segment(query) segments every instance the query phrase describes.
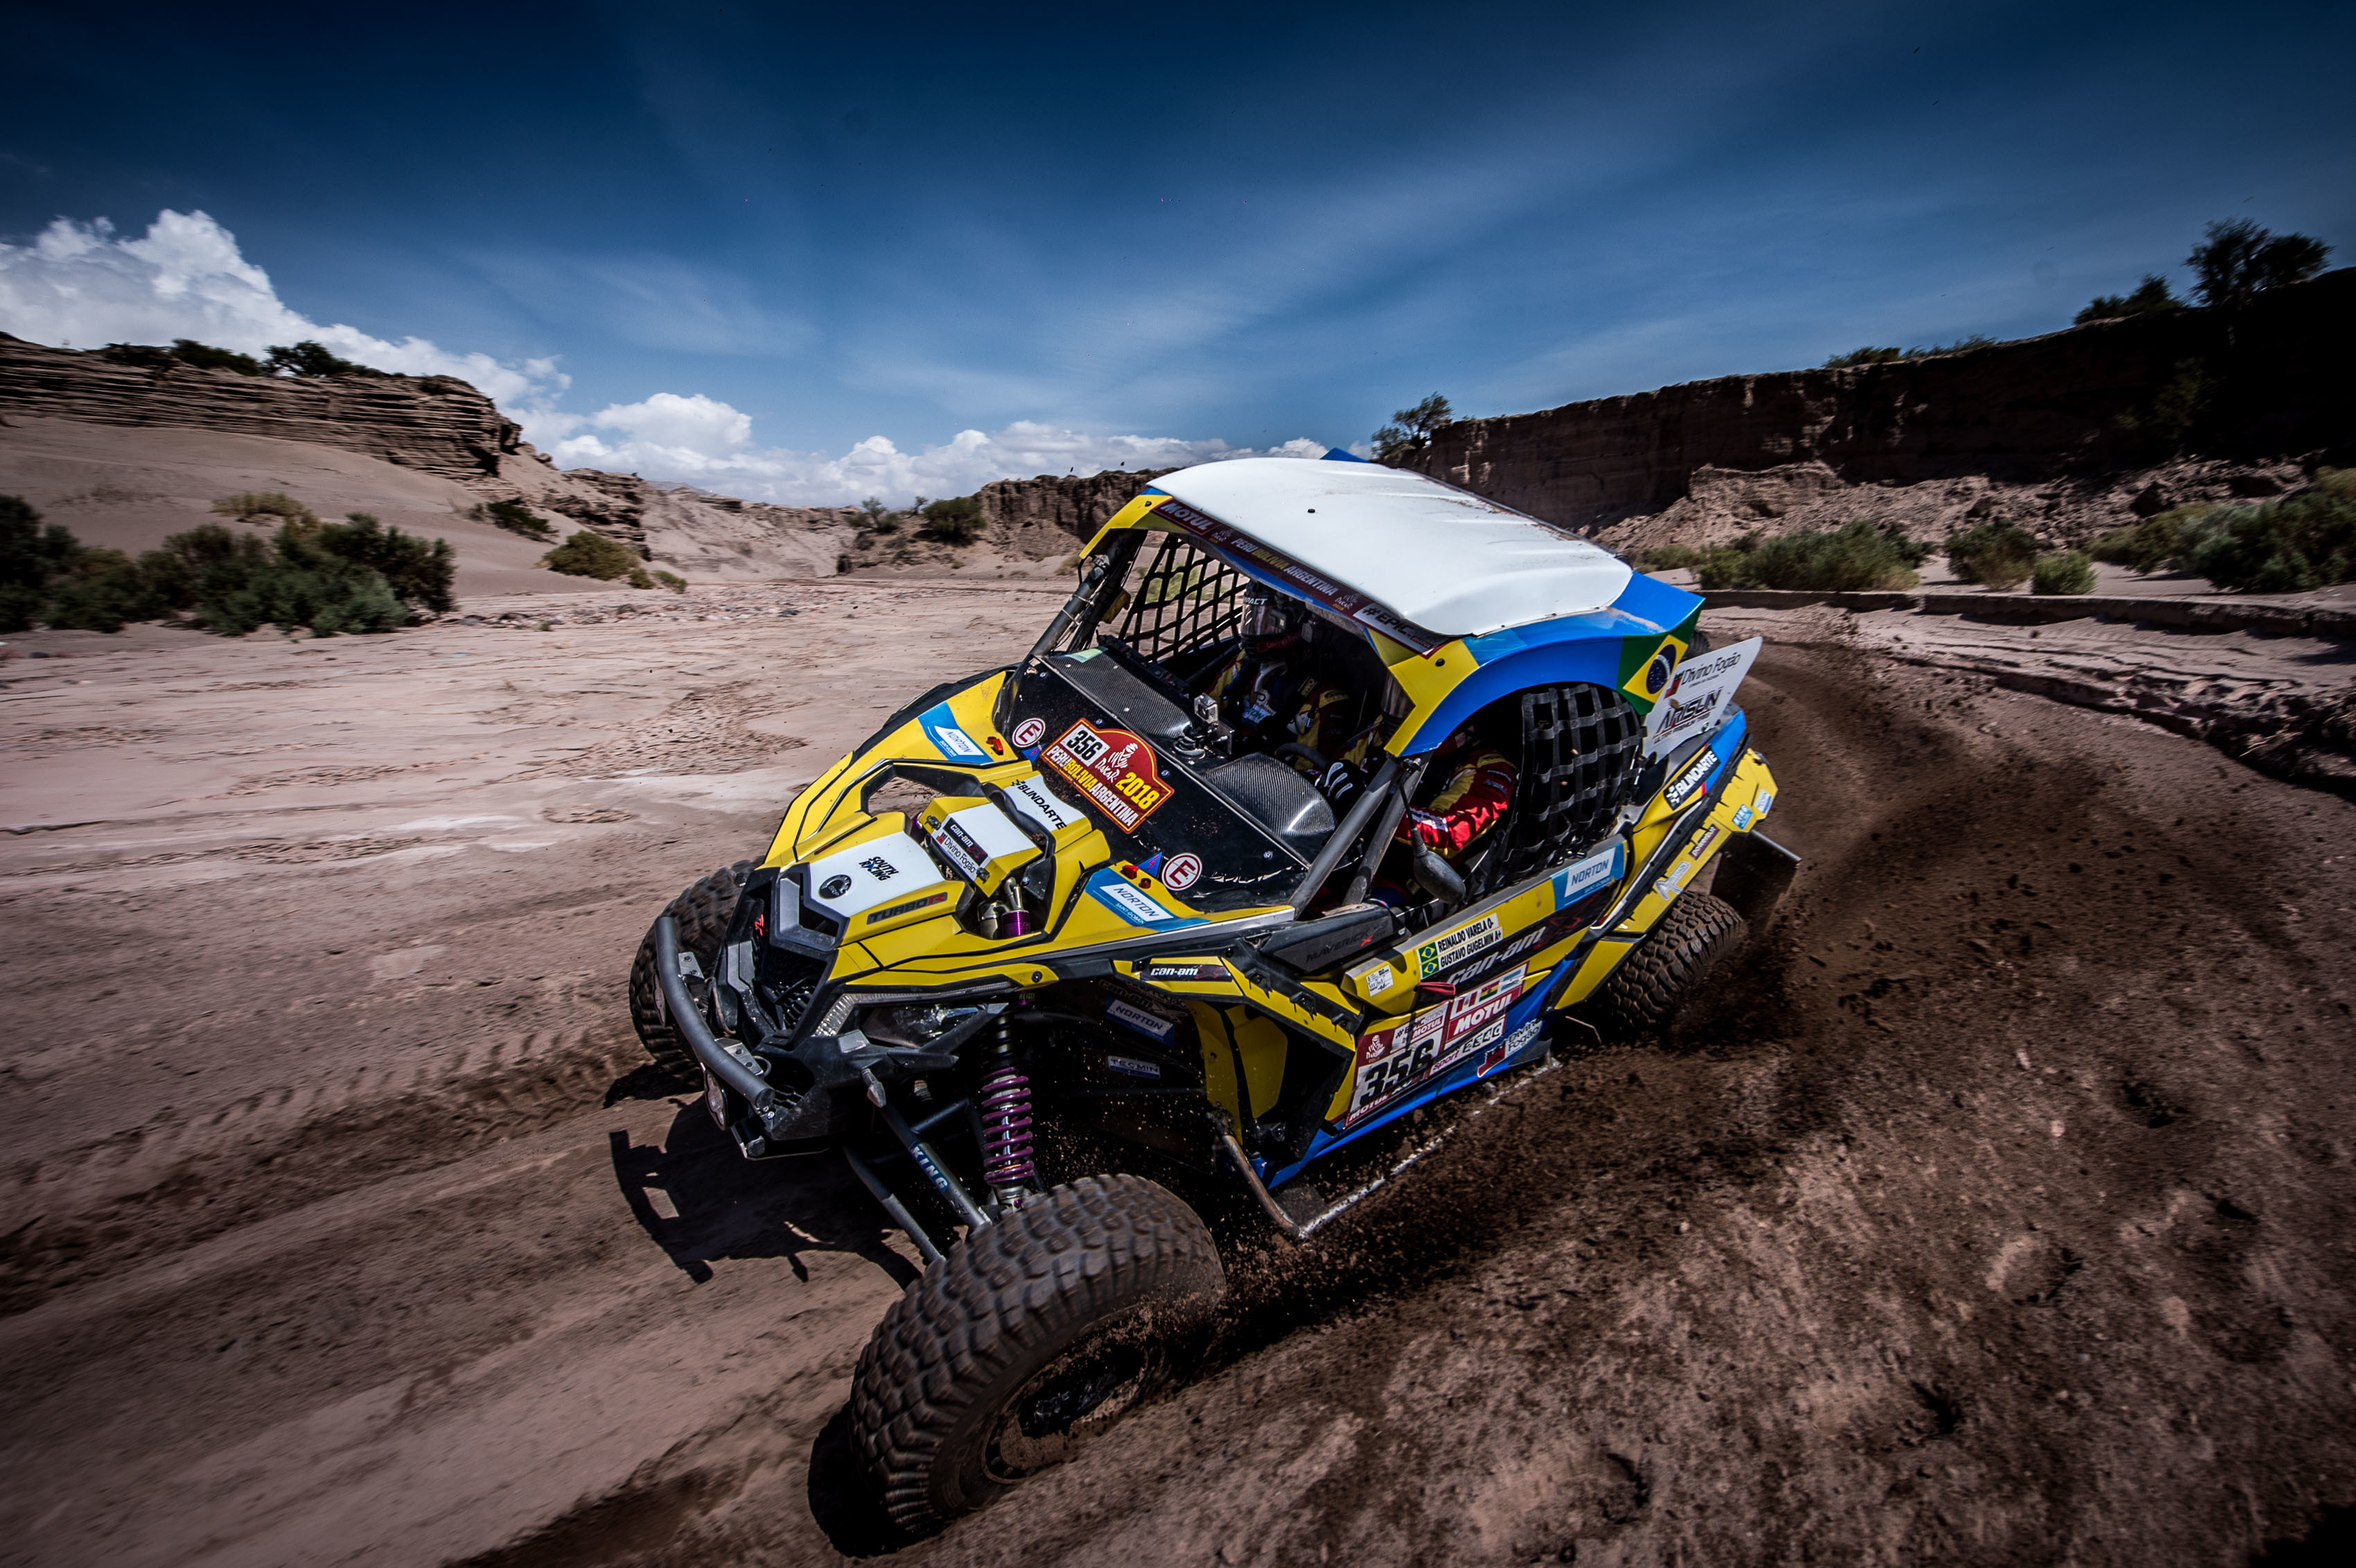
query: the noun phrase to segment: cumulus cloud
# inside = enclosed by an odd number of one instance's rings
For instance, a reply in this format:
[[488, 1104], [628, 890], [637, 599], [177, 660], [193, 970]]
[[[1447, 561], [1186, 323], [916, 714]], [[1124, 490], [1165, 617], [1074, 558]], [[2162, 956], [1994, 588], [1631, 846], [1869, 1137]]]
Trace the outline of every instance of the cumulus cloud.
[[273, 346], [314, 339], [342, 357], [382, 370], [418, 375], [452, 375], [469, 381], [504, 405], [534, 406], [561, 392], [568, 382], [550, 358], [505, 364], [483, 353], [454, 353], [419, 336], [391, 343], [344, 324], [316, 324], [281, 302], [265, 271], [243, 258], [234, 236], [202, 210], [184, 214], [166, 209], [137, 238], [118, 238], [109, 219], [80, 222], [59, 217], [28, 246], [0, 244], [0, 326], [27, 340], [86, 349], [114, 342], [159, 344], [184, 337], [259, 356]]
[[997, 478], [1170, 467], [1244, 456], [1321, 457], [1326, 447], [1302, 437], [1266, 450], [1232, 447], [1223, 441], [1096, 434], [1031, 421], [1016, 421], [993, 433], [969, 428], [945, 443], [905, 453], [887, 436], [870, 436], [840, 456], [754, 444], [749, 416], [709, 397], [659, 393], [640, 403], [611, 406], [591, 416], [554, 415], [525, 420], [527, 433], [543, 443], [561, 466], [626, 470], [657, 479], [681, 481], [749, 498], [805, 505], [847, 504], [872, 494], [902, 503], [915, 496], [964, 495]]
[[905, 453], [886, 435], [871, 435], [840, 455], [756, 444], [749, 415], [709, 396], [665, 391], [588, 414], [562, 411], [555, 401], [570, 384], [552, 358], [504, 363], [484, 354], [453, 352], [415, 336], [392, 343], [342, 324], [317, 325], [280, 301], [265, 271], [243, 258], [234, 236], [206, 213], [165, 210], [140, 238], [119, 238], [110, 221], [59, 219], [27, 246], [0, 244], [0, 327], [31, 341], [90, 349], [109, 342], [163, 343], [184, 337], [259, 356], [272, 346], [315, 339], [344, 357], [390, 372], [459, 376], [491, 396], [560, 466], [616, 470], [784, 504], [841, 505], [873, 495], [894, 502], [966, 494], [996, 478], [1169, 467], [1244, 456], [1319, 457], [1325, 446], [1302, 437], [1269, 449], [1234, 448], [1223, 441], [1095, 433], [1020, 421], [993, 432], [967, 429], [944, 443]]

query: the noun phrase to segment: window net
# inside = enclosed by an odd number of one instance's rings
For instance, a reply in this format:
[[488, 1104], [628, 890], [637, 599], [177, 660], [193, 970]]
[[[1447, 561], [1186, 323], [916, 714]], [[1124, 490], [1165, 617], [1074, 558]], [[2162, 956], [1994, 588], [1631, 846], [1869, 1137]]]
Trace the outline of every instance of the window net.
[[1642, 763], [1643, 720], [1620, 691], [1583, 682], [1538, 688], [1520, 693], [1523, 761], [1508, 837], [1502, 854], [1493, 854], [1479, 869], [1477, 894], [1527, 879], [1593, 846], [1611, 827], [1632, 791]]
[[1217, 651], [1231, 644], [1239, 633], [1248, 578], [1220, 558], [1177, 535], [1162, 535], [1137, 579], [1127, 611], [1117, 635], [1136, 653], [1183, 682], [1190, 681]]

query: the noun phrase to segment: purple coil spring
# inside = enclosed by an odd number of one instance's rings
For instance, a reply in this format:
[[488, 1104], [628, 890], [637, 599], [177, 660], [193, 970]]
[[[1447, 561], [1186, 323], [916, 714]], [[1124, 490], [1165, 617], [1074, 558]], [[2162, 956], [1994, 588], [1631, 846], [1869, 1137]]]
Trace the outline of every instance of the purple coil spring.
[[992, 1189], [1030, 1186], [1035, 1179], [1035, 1165], [1032, 1156], [1033, 1142], [1030, 1081], [1010, 1056], [1001, 1055], [981, 1084], [980, 1096], [983, 1125], [984, 1178]]

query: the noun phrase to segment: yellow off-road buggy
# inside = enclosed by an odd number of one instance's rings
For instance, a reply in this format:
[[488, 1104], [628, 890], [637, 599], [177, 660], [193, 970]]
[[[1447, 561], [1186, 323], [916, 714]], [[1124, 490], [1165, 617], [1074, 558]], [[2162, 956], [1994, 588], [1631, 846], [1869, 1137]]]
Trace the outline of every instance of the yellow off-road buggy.
[[[1058, 1457], [1161, 1387], [1206, 1326], [1225, 1281], [1219, 1249], [1261, 1224], [1300, 1242], [1397, 1168], [1402, 1118], [1433, 1102], [1545, 1061], [1556, 1031], [1656, 1027], [1788, 882], [1794, 858], [1759, 835], [1775, 788], [1733, 699], [1758, 643], [1710, 650], [1696, 629], [1699, 603], [1578, 536], [1431, 479], [1334, 454], [1330, 461], [1237, 460], [1170, 474], [1110, 520], [1084, 552], [1080, 585], [1022, 663], [940, 686], [915, 700], [795, 799], [766, 855], [697, 883], [657, 920], [630, 977], [634, 1019], [657, 1060], [701, 1077], [711, 1113], [748, 1158], [837, 1147], [928, 1265], [878, 1328], [855, 1375], [853, 1423], [890, 1510], [910, 1529], [930, 1529]], [[1472, 735], [1511, 771], [1511, 803], [1451, 859], [1400, 826], [1440, 784], [1435, 759]]]

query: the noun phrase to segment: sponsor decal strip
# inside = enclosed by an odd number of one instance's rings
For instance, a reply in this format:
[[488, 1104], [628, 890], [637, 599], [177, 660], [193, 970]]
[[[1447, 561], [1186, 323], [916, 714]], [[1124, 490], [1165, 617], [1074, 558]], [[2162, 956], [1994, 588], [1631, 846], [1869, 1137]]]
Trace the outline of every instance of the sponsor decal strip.
[[865, 916], [866, 923], [872, 924], [945, 901], [948, 897], [947, 891], [937, 891], [932, 894], [872, 912]]

